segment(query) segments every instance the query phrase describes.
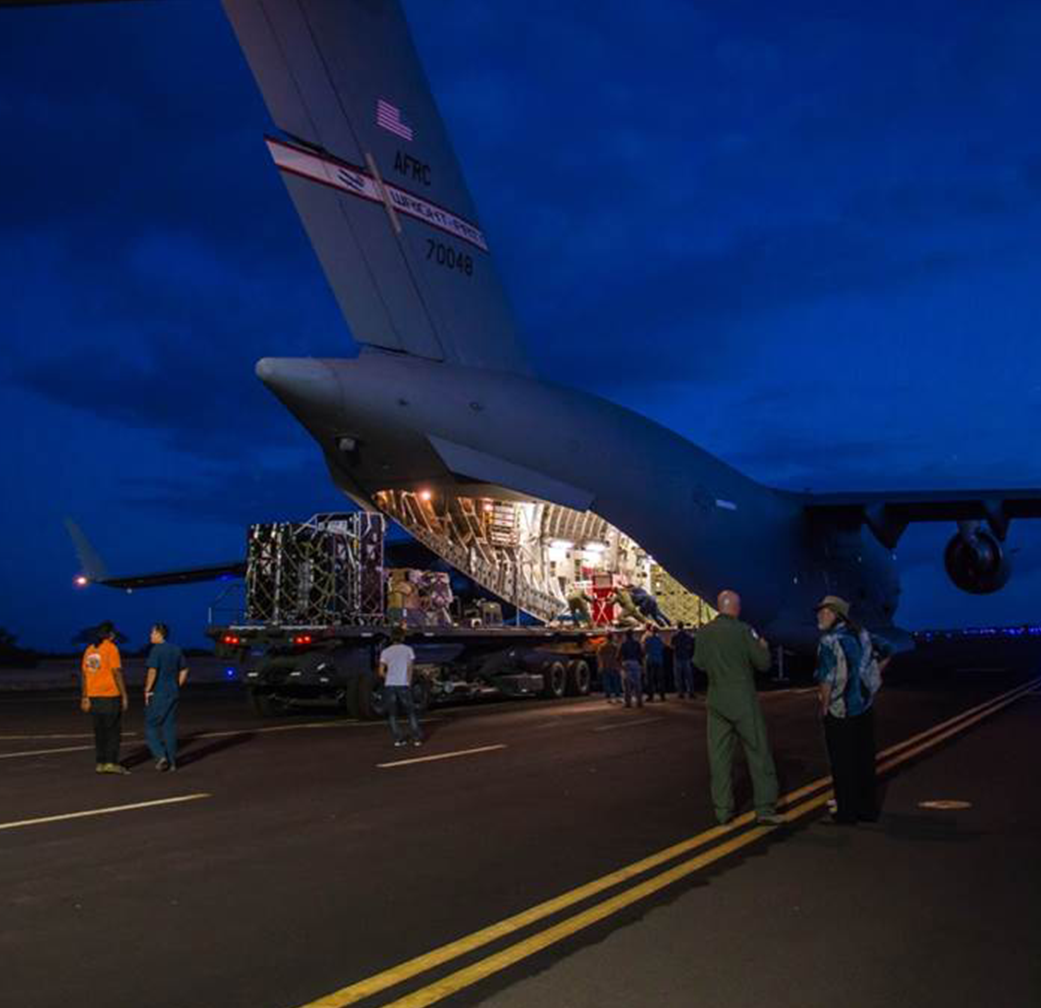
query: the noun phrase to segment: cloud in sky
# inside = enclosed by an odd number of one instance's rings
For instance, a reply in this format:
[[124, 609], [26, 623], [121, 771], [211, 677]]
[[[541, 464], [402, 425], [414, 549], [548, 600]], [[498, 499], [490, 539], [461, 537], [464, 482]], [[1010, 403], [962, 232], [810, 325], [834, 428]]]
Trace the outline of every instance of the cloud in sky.
[[[1041, 484], [1041, 459], [1034, 435], [1041, 417], [1041, 146], [1035, 126], [1041, 86], [1036, 50], [1041, 14], [1034, 3], [851, 3], [601, 3], [594, 19], [583, 4], [405, 3], [414, 34], [534, 359], [550, 377], [606, 395], [665, 423], [765, 482], [801, 487]], [[124, 566], [147, 565], [174, 551], [178, 563], [225, 559], [241, 548], [241, 523], [270, 514], [303, 514], [336, 500], [314, 445], [251, 372], [261, 355], [349, 355], [354, 347], [262, 140], [270, 119], [217, 3], [74, 6], [0, 11], [0, 109], [7, 141], [0, 171], [0, 279], [5, 355], [0, 365], [0, 409], [10, 481], [20, 489], [0, 503], [6, 526], [42, 530], [8, 545], [1, 620], [40, 644], [87, 620], [59, 591], [75, 563], [59, 520], [74, 513]], [[943, 529], [909, 537], [905, 612], [930, 624], [1031, 610], [1030, 576], [988, 602], [957, 595], [937, 572]], [[187, 626], [200, 605], [196, 594], [163, 598]], [[1026, 532], [1019, 560], [1029, 574], [1036, 541]]]

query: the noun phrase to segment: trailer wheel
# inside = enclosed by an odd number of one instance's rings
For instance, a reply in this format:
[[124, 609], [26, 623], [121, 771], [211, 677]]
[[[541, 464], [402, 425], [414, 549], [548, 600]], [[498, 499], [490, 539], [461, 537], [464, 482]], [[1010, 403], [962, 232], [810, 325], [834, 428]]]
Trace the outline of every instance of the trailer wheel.
[[425, 675], [418, 675], [414, 677], [412, 685], [412, 696], [414, 708], [417, 715], [425, 713], [430, 706], [431, 690], [430, 682]]
[[591, 686], [591, 672], [588, 662], [583, 659], [579, 659], [569, 663], [567, 671], [567, 694], [574, 696], [584, 696], [589, 694]]
[[376, 720], [385, 716], [385, 710], [383, 702], [382, 691], [378, 686], [376, 678], [370, 674], [357, 677], [355, 693], [356, 703], [356, 716], [362, 720]]
[[346, 683], [339, 697], [341, 708], [346, 717], [354, 719], [359, 719], [358, 697], [358, 677], [351, 677]]
[[558, 699], [564, 696], [567, 686], [567, 671], [563, 663], [559, 661], [552, 661], [543, 667], [543, 678], [544, 682], [542, 694], [545, 698]]
[[252, 689], [248, 694], [250, 708], [253, 713], [261, 717], [273, 717], [283, 715], [287, 712], [287, 705], [278, 697], [262, 690]]

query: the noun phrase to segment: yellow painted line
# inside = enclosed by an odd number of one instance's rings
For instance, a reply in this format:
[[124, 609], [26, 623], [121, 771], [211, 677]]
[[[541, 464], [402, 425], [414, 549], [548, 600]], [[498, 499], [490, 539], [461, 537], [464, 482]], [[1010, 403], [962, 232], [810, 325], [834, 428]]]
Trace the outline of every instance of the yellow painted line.
[[445, 760], [480, 753], [505, 749], [506, 744], [495, 744], [458, 751], [413, 758], [377, 764], [377, 768], [390, 768], [413, 764]]
[[[553, 926], [409, 994], [386, 1004], [383, 1008], [424, 1008], [482, 980], [592, 925], [759, 840], [775, 827], [755, 826], [691, 859], [663, 872]], [[1030, 690], [1016, 689], [1016, 694], [1003, 702], [895, 757], [879, 769], [880, 773], [913, 759], [920, 752], [937, 746], [947, 739], [1014, 702]], [[787, 823], [793, 822], [824, 806], [833, 793], [829, 790], [789, 810], [784, 816]], [[336, 1008], [344, 1001], [314, 1002], [324, 1008]]]
[[967, 719], [996, 705], [1004, 706], [1008, 702], [1017, 699], [1031, 690], [1041, 684], [1041, 676], [1012, 689], [948, 719], [882, 751], [877, 754], [877, 760], [884, 758]]
[[[401, 983], [629, 880], [695, 849], [732, 834], [735, 830], [754, 823], [754, 811], [738, 817], [726, 826], [716, 826], [611, 873], [475, 932], [310, 1002], [299, 1008], [342, 1008]], [[1015, 699], [1041, 682], [1039, 678], [988, 701], [884, 751], [880, 757], [894, 752], [1007, 698]], [[777, 804], [787, 806], [831, 783], [829, 775], [809, 783], [782, 797]], [[787, 812], [784, 819], [790, 821], [824, 805], [833, 793], [829, 789], [816, 798]], [[756, 827], [741, 837], [755, 833], [757, 838], [770, 830], [766, 827]], [[394, 1004], [411, 1004], [405, 1000]]]
[[968, 719], [961, 722], [909, 749], [904, 749], [895, 757], [879, 764], [878, 772], [883, 773], [938, 745], [944, 741], [964, 731], [988, 717], [1015, 702], [1030, 691], [1020, 691], [1014, 696], [1009, 697], [1000, 703], [991, 706]]
[[4, 823], [0, 823], [0, 830], [5, 830], [88, 817], [104, 815], [127, 811], [192, 801], [213, 796], [208, 793], [195, 793], [186, 795], [145, 802], [96, 809]]
[[[758, 840], [771, 831], [769, 827], [755, 827], [695, 857], [524, 940], [408, 995], [387, 1004], [384, 1008], [416, 1008], [434, 1003], [518, 962], [610, 916], [648, 896]], [[329, 1001], [328, 1005], [337, 1005], [343, 1002]], [[316, 1006], [326, 1002], [314, 1002]]]
[[730, 834], [736, 827], [753, 822], [754, 812], [743, 815], [727, 826], [718, 826], [605, 876], [392, 968], [355, 983], [309, 1003], [300, 1008], [337, 1008], [354, 1003], [449, 961], [619, 884], [693, 849]]

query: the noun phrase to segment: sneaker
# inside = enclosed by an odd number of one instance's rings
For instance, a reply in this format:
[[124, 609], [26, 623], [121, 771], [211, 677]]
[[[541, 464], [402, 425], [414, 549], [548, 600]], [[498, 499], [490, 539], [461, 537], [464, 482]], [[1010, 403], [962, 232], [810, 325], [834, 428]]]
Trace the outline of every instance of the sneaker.
[[162, 772], [167, 771], [170, 767], [170, 762], [164, 757], [156, 761], [155, 766], [155, 770]]
[[105, 773], [105, 765], [101, 763], [97, 763], [95, 768], [95, 772], [99, 774]]
[[786, 824], [786, 820], [783, 815], [776, 813], [769, 813], [771, 814], [757, 815], [755, 821], [757, 826], [767, 826], [772, 827], [781, 826]]
[[130, 770], [118, 763], [110, 763], [104, 765], [104, 773], [123, 775], [130, 775]]
[[407, 744], [406, 740], [402, 739], [394, 741], [393, 745], [396, 747], [402, 747]]
[[411, 744], [415, 747], [423, 746], [423, 741], [420, 739], [413, 739]]
[[167, 772], [176, 772], [178, 768], [176, 763], [171, 761], [168, 765]]

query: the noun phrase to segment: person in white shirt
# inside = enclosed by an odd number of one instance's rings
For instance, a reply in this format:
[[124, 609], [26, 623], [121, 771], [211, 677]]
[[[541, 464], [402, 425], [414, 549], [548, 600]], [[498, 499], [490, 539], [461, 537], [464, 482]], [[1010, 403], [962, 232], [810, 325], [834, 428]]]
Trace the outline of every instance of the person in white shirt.
[[391, 644], [380, 653], [379, 660], [379, 676], [383, 683], [382, 693], [395, 746], [404, 746], [409, 742], [399, 729], [399, 724], [396, 715], [399, 705], [408, 718], [412, 746], [422, 745], [422, 738], [414, 707], [412, 693], [412, 677], [415, 654], [412, 648], [404, 643], [405, 637], [403, 629], [395, 628], [391, 634]]

